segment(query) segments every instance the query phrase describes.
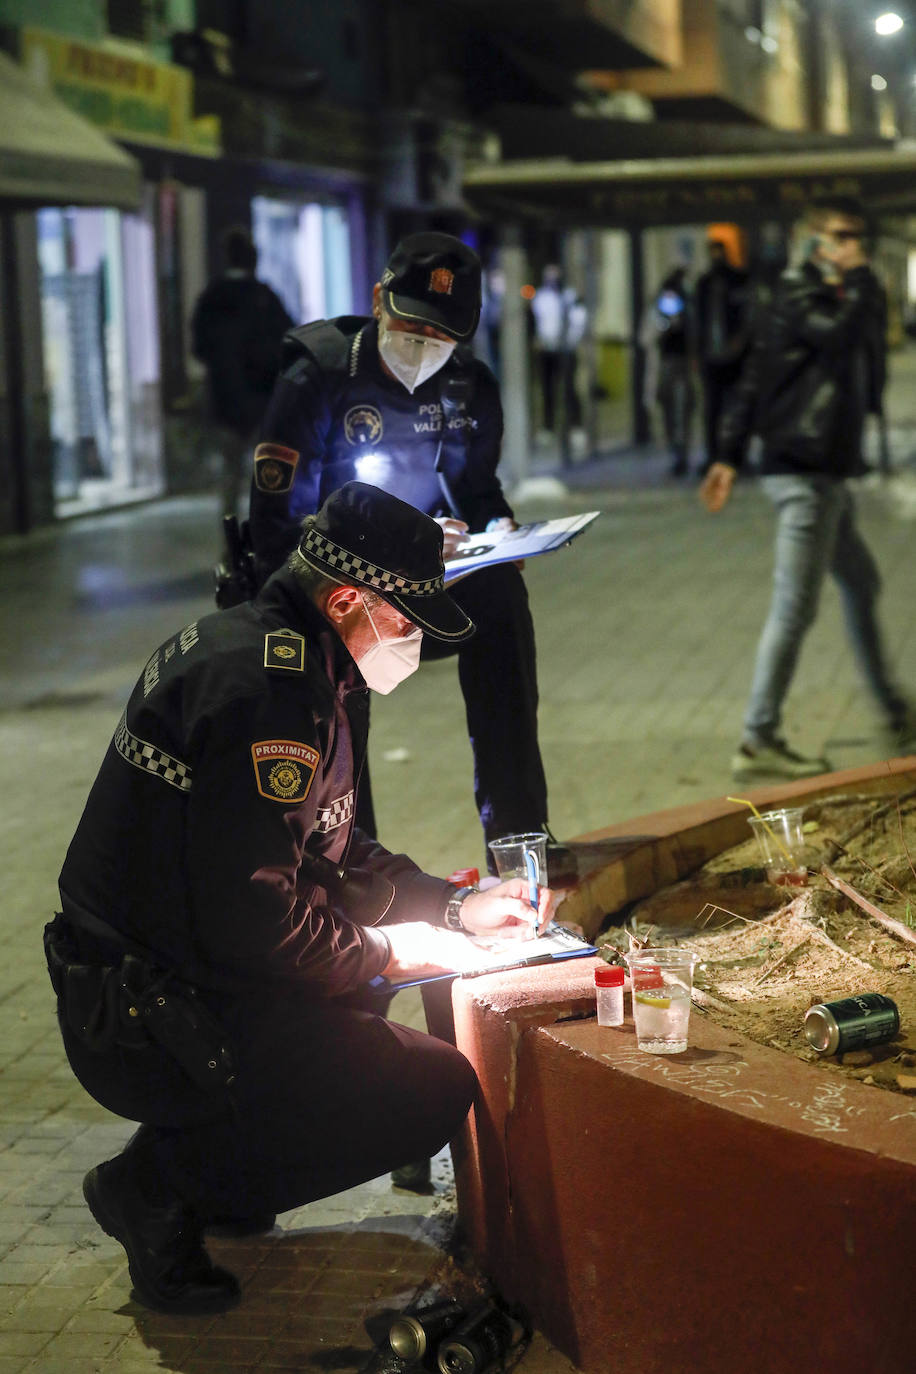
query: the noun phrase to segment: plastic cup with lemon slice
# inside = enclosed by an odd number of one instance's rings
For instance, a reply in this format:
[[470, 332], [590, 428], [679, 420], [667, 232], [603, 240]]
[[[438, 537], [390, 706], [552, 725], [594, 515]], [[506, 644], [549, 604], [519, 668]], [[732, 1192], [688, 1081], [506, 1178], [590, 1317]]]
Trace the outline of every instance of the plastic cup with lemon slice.
[[654, 1054], [676, 1054], [686, 1050], [693, 978], [697, 957], [691, 950], [673, 946], [661, 948], [647, 948], [632, 952], [626, 957], [630, 973], [633, 1012], [639, 1049]]

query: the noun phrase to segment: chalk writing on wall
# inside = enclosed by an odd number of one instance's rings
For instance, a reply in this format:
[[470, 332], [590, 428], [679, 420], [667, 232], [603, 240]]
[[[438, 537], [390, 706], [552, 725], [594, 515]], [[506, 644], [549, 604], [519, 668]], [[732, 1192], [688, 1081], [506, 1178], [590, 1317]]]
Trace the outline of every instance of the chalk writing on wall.
[[[846, 1132], [855, 1119], [865, 1113], [866, 1107], [846, 1101], [848, 1083], [844, 1080], [821, 1077], [813, 1073], [810, 1093], [795, 1096], [767, 1091], [754, 1084], [739, 1081], [752, 1067], [738, 1054], [721, 1053], [700, 1061], [677, 1062], [666, 1057], [649, 1055], [634, 1048], [600, 1056], [616, 1069], [640, 1069], [640, 1078], [649, 1075], [666, 1080], [673, 1087], [684, 1089], [751, 1111], [765, 1113], [775, 1105], [792, 1110], [817, 1133], [838, 1135]], [[891, 1121], [916, 1114], [909, 1112], [891, 1116]]]

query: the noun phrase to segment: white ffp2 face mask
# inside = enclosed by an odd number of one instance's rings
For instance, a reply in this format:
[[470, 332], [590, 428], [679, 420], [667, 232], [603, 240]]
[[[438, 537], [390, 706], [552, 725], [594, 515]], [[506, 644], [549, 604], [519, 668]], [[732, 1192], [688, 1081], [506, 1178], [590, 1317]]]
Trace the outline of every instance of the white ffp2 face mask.
[[368, 687], [379, 694], [387, 695], [401, 682], [417, 670], [419, 665], [423, 631], [418, 627], [405, 636], [383, 638], [379, 633], [365, 599], [361, 597], [365, 611], [377, 640], [357, 661], [357, 665]]
[[410, 393], [441, 369], [448, 360], [455, 348], [454, 341], [438, 339], [391, 329], [383, 318], [379, 325], [379, 352], [387, 367]]

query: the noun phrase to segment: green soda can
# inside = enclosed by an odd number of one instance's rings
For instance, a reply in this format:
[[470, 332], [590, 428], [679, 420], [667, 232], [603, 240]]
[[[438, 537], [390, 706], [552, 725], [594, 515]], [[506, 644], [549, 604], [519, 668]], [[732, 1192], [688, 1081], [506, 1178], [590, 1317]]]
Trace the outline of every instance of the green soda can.
[[899, 1029], [900, 1019], [897, 1004], [883, 993], [864, 993], [852, 997], [812, 1006], [805, 1014], [804, 1029], [807, 1040], [819, 1054], [833, 1055], [891, 1040]]

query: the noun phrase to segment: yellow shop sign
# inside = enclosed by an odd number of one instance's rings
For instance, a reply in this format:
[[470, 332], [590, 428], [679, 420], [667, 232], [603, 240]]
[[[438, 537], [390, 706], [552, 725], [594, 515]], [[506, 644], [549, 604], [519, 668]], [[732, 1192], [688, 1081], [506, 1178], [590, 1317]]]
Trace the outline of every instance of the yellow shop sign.
[[38, 29], [22, 30], [22, 64], [34, 80], [53, 89], [56, 95], [82, 116], [114, 136], [132, 141], [167, 145], [205, 152], [217, 152], [211, 129], [207, 135], [193, 116], [193, 79], [191, 73], [182, 67], [135, 57]]

